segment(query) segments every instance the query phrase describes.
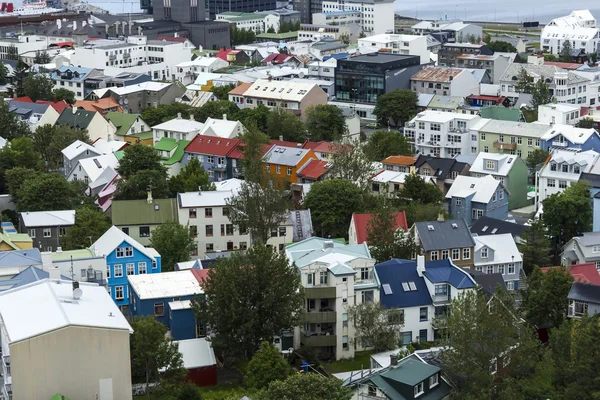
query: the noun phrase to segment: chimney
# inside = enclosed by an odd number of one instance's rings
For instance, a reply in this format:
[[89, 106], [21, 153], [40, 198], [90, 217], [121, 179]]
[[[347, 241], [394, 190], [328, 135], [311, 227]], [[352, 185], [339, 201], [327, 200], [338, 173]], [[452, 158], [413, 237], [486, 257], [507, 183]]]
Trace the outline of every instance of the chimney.
[[297, 148], [302, 148], [302, 143], [297, 143]]
[[152, 188], [153, 187], [149, 186], [147, 188], [147, 202], [148, 204], [152, 204], [153, 203], [152, 192]]
[[82, 28], [86, 26], [87, 22], [85, 21], [83, 21], [82, 24]]
[[59, 19], [56, 20], [57, 24], [57, 28], [60, 29], [62, 28], [62, 21]]
[[52, 252], [41, 252], [42, 265], [42, 269], [47, 272], [49, 272], [52, 267]]
[[177, 119], [181, 119], [182, 117], [181, 113], [179, 113], [181, 112], [177, 113]]
[[439, 222], [443, 222], [445, 221], [444, 217], [442, 213], [439, 213], [437, 220]]
[[77, 29], [77, 21], [73, 21], [73, 31], [76, 31]]
[[222, 118], [224, 118], [222, 119], [226, 121], [227, 119], [227, 114], [223, 114]]
[[194, 118], [194, 114], [190, 114], [189, 120], [190, 119], [192, 121], [196, 120]]
[[324, 240], [323, 245], [323, 250], [329, 249], [333, 248], [333, 241], [330, 239], [326, 239], [328, 240]]
[[56, 248], [56, 253], [62, 253], [62, 247], [60, 246]]
[[132, 34], [133, 21], [129, 21], [129, 36], [133, 35]]
[[397, 366], [398, 362], [398, 354], [395, 353], [390, 355], [390, 365], [393, 366]]
[[52, 265], [49, 269], [49, 279], [52, 280], [60, 280], [60, 268], [56, 265]]
[[418, 255], [417, 258], [417, 272], [419, 277], [423, 277], [423, 273], [425, 272], [425, 257], [422, 255]]

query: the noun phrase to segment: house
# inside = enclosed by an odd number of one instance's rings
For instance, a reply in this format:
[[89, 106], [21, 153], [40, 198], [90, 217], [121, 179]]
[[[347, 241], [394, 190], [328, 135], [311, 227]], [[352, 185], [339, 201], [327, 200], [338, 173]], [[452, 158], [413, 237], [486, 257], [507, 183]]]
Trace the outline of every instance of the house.
[[239, 166], [236, 158], [229, 157], [229, 155], [237, 149], [241, 144], [241, 140], [237, 139], [230, 139], [198, 134], [190, 141], [184, 149], [184, 155], [183, 162], [186, 166], [193, 158], [197, 159], [208, 174], [211, 181], [219, 181], [234, 178], [234, 172], [238, 170]]
[[[488, 95], [482, 94], [480, 95], [470, 95], [465, 98], [465, 102], [468, 106], [474, 108], [478, 108], [480, 112], [483, 107], [498, 106], [509, 106], [509, 101], [505, 98], [498, 95]], [[485, 117], [482, 115], [483, 118], [487, 118]]]
[[175, 118], [152, 127], [154, 142], [158, 142], [162, 138], [169, 138], [177, 140], [190, 140], [203, 129], [204, 124], [194, 120], [194, 116], [191, 114], [189, 119], [183, 119], [180, 112]]
[[202, 135], [209, 136], [218, 137], [226, 139], [233, 139], [243, 134], [245, 130], [244, 126], [240, 121], [236, 121], [228, 120], [226, 114], [223, 114], [222, 119], [207, 118], [202, 129], [199, 133]]
[[[465, 98], [458, 96], [448, 96], [436, 94], [431, 99], [427, 106], [427, 110], [434, 111], [439, 111], [447, 113], [458, 113], [467, 114], [463, 111], [466, 109], [465, 104]], [[475, 113], [471, 112], [470, 115], [475, 115]]]
[[71, 144], [61, 151], [63, 155], [63, 172], [65, 177], [69, 177], [74, 168], [78, 165], [79, 160], [93, 157], [103, 155], [100, 151], [93, 146], [79, 140], [77, 140]]
[[491, 119], [478, 129], [478, 148], [480, 152], [489, 153], [495, 153], [516, 155], [525, 159], [536, 149], [541, 148], [542, 137], [552, 129], [550, 125], [538, 123], [530, 123], [502, 120]]
[[43, 264], [42, 257], [39, 249], [35, 248], [24, 250], [13, 250], [0, 252], [0, 276], [2, 280], [11, 279], [19, 273], [32, 266], [42, 268]]
[[471, 24], [460, 21], [451, 21], [445, 20], [431, 21], [423, 20], [414, 25], [410, 28], [413, 33], [424, 35], [429, 34], [438, 37], [443, 34], [446, 51], [458, 49], [459, 52], [480, 52], [491, 51], [482, 43], [461, 43], [469, 37], [481, 38], [483, 35], [481, 26], [476, 24]]
[[[389, 171], [385, 170], [377, 173], [370, 178], [370, 188], [373, 194], [384, 195], [392, 198], [396, 197], [398, 191], [403, 188], [407, 177], [411, 176], [411, 173]], [[427, 183], [436, 184], [434, 180], [431, 176], [427, 176], [419, 175]]]
[[411, 172], [411, 167], [415, 165], [416, 157], [412, 156], [390, 156], [385, 159], [381, 161], [384, 169], [388, 171], [407, 172]]
[[112, 200], [111, 215], [113, 225], [144, 246], [149, 246], [153, 231], [159, 226], [169, 221], [178, 222], [178, 216], [177, 203], [176, 199], [153, 199], [149, 191], [149, 198], [141, 200]]
[[88, 184], [92, 187], [96, 187], [96, 181], [101, 178], [107, 173], [111, 177], [115, 175], [119, 163], [115, 153], [110, 153], [102, 155], [88, 158], [79, 159], [69, 175], [67, 176], [67, 180], [72, 181], [81, 180]]
[[501, 274], [508, 291], [519, 290], [519, 281], [522, 274], [523, 260], [511, 234], [506, 234], [500, 234], [480, 236], [473, 237], [475, 241], [474, 262], [474, 270], [489, 274], [497, 273]]
[[73, 106], [89, 111], [96, 111], [105, 117], [108, 112], [116, 112], [123, 113], [123, 108], [117, 101], [110, 97], [105, 98], [92, 100], [77, 100]]
[[440, 158], [432, 156], [423, 155], [419, 155], [415, 162], [416, 172], [423, 177], [431, 177], [442, 192], [445, 195], [456, 178], [461, 175], [465, 176], [469, 174], [470, 165], [464, 162], [460, 162], [453, 158]]
[[586, 232], [581, 236], [577, 236], [568, 241], [562, 249], [561, 260], [561, 265], [570, 265], [590, 263], [595, 263], [596, 267], [600, 270], [600, 232]]
[[565, 268], [568, 273], [572, 276], [574, 281], [578, 282], [587, 283], [600, 286], [600, 270], [594, 262], [590, 263], [582, 264], [571, 264], [567, 262], [565, 267], [561, 266], [545, 267], [539, 269], [545, 273], [552, 269], [556, 269]]
[[441, 337], [439, 329], [453, 299], [459, 296], [461, 292], [475, 288], [476, 284], [470, 275], [448, 258], [430, 261], [425, 261], [425, 256], [417, 256], [417, 260], [406, 260], [394, 259], [375, 265], [381, 283], [380, 294], [381, 306], [394, 311], [395, 315], [393, 319], [404, 325], [400, 334], [402, 346], [415, 342], [424, 341], [434, 341]]
[[60, 242], [61, 238], [66, 235], [69, 228], [75, 224], [75, 210], [65, 210], [61, 211], [47, 211], [25, 212], [19, 213], [19, 230], [23, 233], [27, 233], [32, 240], [34, 247], [45, 251], [51, 251], [61, 246]]
[[486, 175], [478, 178], [463, 176], [458, 176], [455, 180], [445, 197], [448, 203], [448, 213], [458, 220], [464, 219], [469, 226], [482, 216], [486, 216], [504, 220], [508, 218], [508, 201], [509, 193], [501, 182], [490, 175]]
[[469, 53], [457, 55], [454, 58], [446, 59], [444, 63], [439, 63], [442, 65], [452, 67], [478, 69], [486, 71], [489, 75], [490, 81], [485, 83], [497, 83], [503, 75], [509, 65], [513, 63], [517, 53], [504, 53], [496, 52], [492, 55], [482, 54], [477, 54]]
[[60, 274], [69, 277], [69, 279], [97, 284], [106, 288], [107, 284], [106, 277], [106, 263], [105, 258], [101, 255], [96, 255], [93, 250], [88, 248], [84, 249], [68, 250], [64, 250], [60, 247], [52, 252], [43, 252], [41, 255], [44, 270], [48, 271], [53, 268], [58, 267]]
[[201, 107], [206, 104], [213, 101], [219, 100], [213, 92], [205, 92], [201, 90], [192, 90], [188, 89], [177, 101], [191, 106], [197, 108]]
[[480, 84], [490, 83], [490, 76], [486, 71], [463, 68], [437, 67], [430, 66], [415, 73], [411, 78], [410, 88], [416, 93], [420, 93], [449, 96], [465, 97], [474, 94], [480, 94]]
[[528, 226], [502, 220], [485, 216], [481, 216], [470, 228], [472, 234], [480, 236], [491, 235], [511, 234], [516, 244], [521, 244], [521, 238], [526, 230], [528, 229]]
[[236, 50], [229, 48], [231, 49], [221, 49], [216, 53], [215, 57], [220, 59], [230, 64], [235, 65], [241, 65], [248, 64], [251, 62], [250, 58], [244, 51], [240, 50]]
[[476, 282], [479, 290], [481, 290], [488, 300], [497, 292], [498, 288], [506, 289], [507, 285], [501, 273], [497, 272], [489, 274], [477, 270], [467, 269], [466, 270]]
[[572, 104], [567, 104], [563, 103], [559, 104], [549, 103], [551, 104], [542, 105], [538, 106], [538, 122], [549, 124], [553, 124], [570, 125], [575, 126], [579, 121], [582, 116], [581, 113], [581, 106]]
[[580, 318], [586, 313], [591, 316], [594, 316], [600, 312], [600, 286], [590, 284], [581, 282], [573, 282], [567, 298], [568, 298], [568, 305], [567, 316], [571, 318]]
[[218, 57], [199, 57], [194, 60], [182, 62], [176, 65], [175, 79], [186, 86], [195, 82], [200, 73], [211, 73], [222, 68], [229, 66], [228, 62]]
[[47, 124], [54, 125], [59, 117], [59, 114], [53, 106], [46, 104], [39, 104], [31, 102], [22, 102], [13, 100], [8, 103], [8, 111], [18, 116], [20, 120], [27, 124], [33, 132], [39, 127]]
[[515, 36], [507, 34], [502, 34], [496, 35], [491, 36], [491, 42], [503, 42], [511, 44], [516, 50], [518, 54], [526, 52], [526, 43], [528, 40], [523, 38], [519, 36]]
[[85, 83], [88, 78], [101, 75], [101, 72], [92, 68], [77, 67], [70, 65], [62, 65], [57, 69], [50, 73], [50, 77], [55, 83], [54, 89], [66, 89], [73, 92], [76, 100], [83, 100], [88, 94], [89, 89], [86, 87]]
[[596, 52], [600, 43], [599, 36], [599, 28], [597, 27], [596, 20], [589, 10], [577, 10], [566, 16], [555, 18], [542, 29], [540, 36], [540, 49], [556, 55], [560, 54], [563, 47], [564, 39], [571, 40], [573, 50], [584, 50], [585, 53], [592, 53]]
[[11, 222], [1, 222], [0, 243], [0, 251], [22, 250], [33, 249], [33, 241], [31, 237], [26, 233], [18, 233], [14, 226]]
[[154, 144], [154, 148], [162, 157], [161, 163], [166, 167], [168, 176], [171, 177], [179, 174], [182, 168], [182, 162], [184, 158], [184, 148], [191, 142], [188, 140], [178, 140], [171, 138], [164, 137]]
[[[0, 292], [8, 290], [13, 289], [46, 279], [50, 278], [50, 273], [42, 269], [32, 266], [30, 266], [17, 274], [13, 277], [9, 279], [3, 279], [0, 283]], [[64, 281], [71, 281], [71, 279], [65, 276], [60, 275], [60, 279]]]
[[[363, 214], [353, 213], [352, 216], [349, 229], [349, 245], [367, 243], [369, 222], [373, 219], [373, 214]], [[405, 211], [395, 212], [394, 215], [395, 219], [394, 230], [400, 230], [403, 232], [408, 232], [409, 228], [407, 223]]]
[[[104, 287], [93, 284], [62, 281], [58, 272], [51, 271], [49, 278], [0, 293], [1, 338], [3, 361], [3, 378], [2, 391], [5, 398], [26, 399], [48, 399], [58, 392], [64, 393], [73, 399], [87, 399], [90, 392], [98, 393], [104, 398], [132, 399], [130, 352], [130, 335], [134, 331], [107, 293]], [[43, 380], [31, 380], [32, 374], [49, 377]], [[56, 343], [68, 343], [68, 346], [57, 346]], [[24, 325], [23, 321], [36, 321]]]
[[389, 34], [386, 33], [382, 34], [364, 37], [358, 39], [358, 52], [362, 47], [377, 48], [378, 50], [389, 51], [393, 54], [414, 55], [418, 55], [420, 58], [420, 64], [427, 64], [431, 62], [426, 36], [399, 34]]
[[510, 195], [508, 199], [508, 209], [511, 210], [518, 208], [524, 207], [530, 204], [527, 198], [528, 168], [522, 158], [513, 155], [489, 153], [479, 153], [470, 168], [470, 175], [473, 177], [483, 177], [489, 174], [495, 179], [501, 182]]
[[549, 158], [539, 171], [539, 190], [538, 194], [540, 203], [554, 193], [559, 193], [565, 190], [568, 186], [578, 182], [581, 178], [582, 174], [599, 174], [595, 166], [600, 156], [600, 154], [592, 150], [582, 151], [555, 148], [551, 152]]
[[70, 109], [66, 109], [62, 112], [57, 120], [55, 125], [66, 125], [74, 129], [79, 129], [86, 130], [91, 141], [101, 138], [109, 140], [114, 138], [115, 133], [117, 129], [113, 124], [108, 121], [97, 111], [91, 111], [81, 110], [76, 107]]
[[160, 322], [169, 328], [170, 336], [175, 340], [182, 340], [205, 336], [205, 326], [197, 321], [191, 307], [191, 302], [195, 297], [204, 293], [201, 286], [202, 280], [206, 278], [208, 270], [200, 269], [190, 269], [188, 270], [141, 275], [132, 275], [128, 277], [130, 289], [130, 310], [133, 316], [154, 316]]
[[263, 161], [266, 165], [266, 171], [282, 179], [289, 180], [290, 184], [299, 181], [296, 174], [298, 169], [306, 164], [306, 162], [312, 159], [317, 159], [317, 157], [311, 149], [296, 148], [274, 145], [270, 149], [263, 157]]
[[444, 260], [450, 257], [454, 265], [462, 267], [472, 267], [474, 259], [473, 254], [475, 243], [464, 219], [446, 221], [439, 221], [417, 222], [411, 228], [411, 232], [414, 236], [418, 254], [424, 255], [426, 261]]
[[542, 149], [549, 150], [553, 148], [572, 149], [583, 151], [591, 150], [600, 151], [600, 136], [597, 130], [593, 128], [580, 128], [570, 125], [554, 124], [551, 128], [542, 138]]
[[152, 248], [148, 248], [143, 246], [139, 243], [116, 227], [114, 225], [89, 247], [94, 251], [94, 253], [105, 257], [106, 261], [106, 275], [108, 282], [108, 291], [115, 302], [123, 311], [129, 308], [129, 293], [128, 276], [133, 275], [155, 274], [161, 272], [161, 256]]
[[183, 366], [188, 372], [187, 378], [196, 386], [213, 386], [217, 385], [217, 364], [215, 355], [210, 341], [205, 338], [195, 338], [197, 339], [177, 340], [173, 342], [177, 345], [178, 349], [182, 356]]
[[115, 138], [133, 144], [139, 143], [148, 145], [152, 145], [152, 132], [150, 126], [142, 119], [140, 114], [128, 114], [120, 112], [108, 112], [104, 117], [116, 127]]
[[333, 165], [333, 163], [326, 161], [315, 159], [309, 159], [305, 164], [299, 167], [296, 173], [298, 181], [302, 183], [312, 183], [324, 180], [328, 174]]
[[100, 138], [93, 142], [93, 146], [103, 154], [123, 152], [125, 148], [129, 146], [128, 142], [117, 140], [108, 140]]
[[312, 347], [324, 357], [335, 359], [352, 358], [359, 347], [352, 345], [354, 337], [354, 326], [348, 319], [346, 305], [365, 303], [379, 303], [379, 281], [374, 268], [375, 260], [371, 258], [366, 242], [359, 245], [347, 245], [328, 239], [312, 237], [284, 247], [290, 265], [295, 265], [300, 275], [305, 297], [303, 323], [296, 333], [294, 344], [298, 343]]
[[140, 113], [144, 108], [151, 107], [155, 107], [161, 104], [171, 104], [185, 93], [185, 88], [178, 83], [149, 82], [151, 81], [120, 87], [113, 87], [96, 89], [86, 97], [91, 100], [112, 97], [118, 104], [122, 105], [125, 113]]

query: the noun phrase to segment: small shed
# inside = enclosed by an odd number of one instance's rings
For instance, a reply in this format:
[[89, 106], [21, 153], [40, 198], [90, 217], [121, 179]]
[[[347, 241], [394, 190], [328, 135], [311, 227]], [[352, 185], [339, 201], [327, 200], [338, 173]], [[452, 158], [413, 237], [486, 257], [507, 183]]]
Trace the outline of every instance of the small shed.
[[191, 339], [178, 341], [174, 341], [178, 346], [183, 359], [184, 368], [189, 371], [189, 379], [197, 386], [213, 386], [217, 384], [217, 371], [216, 360], [211, 343], [205, 338]]

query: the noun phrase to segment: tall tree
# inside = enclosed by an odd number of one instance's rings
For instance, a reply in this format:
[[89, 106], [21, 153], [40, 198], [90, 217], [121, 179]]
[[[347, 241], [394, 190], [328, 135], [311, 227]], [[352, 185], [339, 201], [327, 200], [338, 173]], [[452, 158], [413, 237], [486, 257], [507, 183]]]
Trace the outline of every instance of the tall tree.
[[47, 170], [54, 170], [63, 165], [63, 159], [62, 150], [73, 143], [78, 140], [90, 144], [91, 142], [87, 133], [85, 130], [71, 128], [70, 126], [64, 125], [53, 126], [49, 124], [37, 127], [32, 136], [34, 149], [39, 153], [46, 164]]
[[193, 114], [195, 120], [201, 122], [205, 122], [209, 117], [215, 119], [222, 119], [226, 116], [228, 120], [237, 120], [237, 114], [239, 111], [238, 107], [234, 103], [227, 100], [218, 100], [216, 101], [208, 102], [201, 107], [190, 111], [190, 115]]
[[334, 105], [324, 104], [309, 106], [306, 112], [306, 127], [308, 134], [308, 138], [313, 141], [332, 141], [341, 140], [347, 133], [348, 129], [346, 125], [346, 120], [342, 109]]
[[159, 226], [153, 230], [151, 235], [150, 244], [161, 256], [163, 271], [173, 271], [177, 263], [190, 260], [190, 253], [195, 245], [194, 235], [188, 226], [184, 226], [175, 221], [169, 221]]
[[368, 183], [369, 178], [373, 175], [373, 168], [371, 162], [365, 154], [365, 145], [357, 140], [354, 140], [349, 143], [336, 142], [331, 144], [335, 150], [332, 154], [331, 160], [332, 164], [329, 174], [330, 176], [350, 181], [356, 183], [359, 187], [364, 188]]
[[4, 187], [5, 191], [7, 189], [6, 172], [15, 167], [20, 167], [30, 169], [38, 169], [40, 165], [39, 153], [38, 155], [33, 148], [31, 139], [26, 137], [22, 137], [20, 138], [16, 138], [7, 144], [0, 151], [0, 187]]
[[234, 87], [233, 85], [226, 85], [222, 86], [214, 86], [209, 90], [214, 93], [218, 100], [228, 100], [228, 92], [235, 88]]
[[594, 121], [592, 118], [586, 117], [579, 120], [576, 125], [579, 128], [587, 128], [585, 129], [593, 128], [594, 126]]
[[572, 62], [573, 56], [573, 49], [570, 40], [564, 40], [563, 43], [560, 53], [560, 61], [565, 62]]
[[536, 149], [529, 153], [529, 154], [525, 161], [529, 170], [533, 173], [538, 170], [548, 157], [550, 153], [546, 150], [540, 149]]
[[266, 133], [268, 130], [268, 117], [270, 114], [270, 109], [261, 104], [254, 108], [244, 108], [239, 111], [238, 116], [239, 121], [244, 125], [247, 129], [251, 127], [255, 128], [262, 132]]
[[313, 184], [303, 203], [304, 208], [311, 210], [311, 215], [314, 228], [320, 235], [325, 237], [330, 236], [334, 238], [342, 237], [346, 237], [351, 218], [353, 212], [357, 212], [361, 211], [363, 204], [363, 191], [353, 183], [342, 179], [332, 179]]
[[351, 388], [346, 387], [342, 387], [341, 382], [335, 378], [330, 378], [314, 373], [305, 373], [301, 374], [293, 374], [284, 381], [276, 381], [271, 383], [267, 389], [259, 394], [261, 400], [321, 400], [325, 399], [330, 400], [350, 400], [352, 396]]
[[550, 90], [548, 85], [546, 82], [545, 78], [542, 76], [534, 83], [532, 91], [532, 106], [534, 110], [537, 110], [540, 105], [548, 104], [552, 102], [552, 95], [550, 94]]
[[8, 47], [7, 52], [7, 59], [10, 60], [19, 60], [19, 55], [17, 47], [13, 45], [12, 45]]
[[246, 378], [245, 382], [248, 387], [256, 389], [266, 388], [271, 381], [284, 381], [292, 372], [289, 364], [282, 356], [278, 349], [268, 341], [265, 341], [260, 344], [260, 349], [253, 356], [246, 369]]
[[417, 106], [418, 98], [415, 92], [408, 89], [396, 89], [385, 94], [378, 98], [373, 112], [377, 117], [378, 124], [381, 126], [387, 126], [390, 124], [395, 127], [401, 127], [408, 121], [417, 114]]
[[117, 189], [114, 195], [114, 199], [121, 200], [130, 200], [143, 199], [147, 198], [148, 193], [148, 189], [151, 189], [152, 197], [156, 199], [167, 198], [170, 196], [170, 192], [165, 173], [157, 170], [142, 170], [127, 178], [121, 178], [117, 180]]
[[179, 193], [181, 193], [201, 190], [204, 191], [216, 190], [214, 184], [210, 182], [209, 177], [197, 158], [192, 158], [186, 166], [182, 169], [178, 175], [174, 176], [169, 179], [169, 188], [173, 196]]
[[522, 306], [527, 321], [532, 325], [538, 326], [549, 323], [555, 327], [559, 327], [563, 323], [568, 305], [568, 296], [573, 280], [572, 276], [568, 273], [564, 267], [558, 268], [551, 268], [545, 274], [537, 267], [536, 266], [528, 278], [528, 285], [526, 290], [522, 294]]
[[529, 74], [525, 68], [521, 68], [519, 72], [516, 86], [517, 92], [522, 93], [531, 93], [533, 89], [534, 83], [534, 79]]
[[193, 308], [199, 321], [205, 322], [213, 334], [212, 343], [221, 354], [230, 354], [235, 357], [251, 357], [263, 341], [271, 341], [274, 336], [297, 325], [304, 298], [299, 275], [295, 268], [291, 268], [285, 254], [276, 252], [272, 249], [261, 244], [256, 244], [243, 254], [238, 252], [227, 258], [218, 258], [216, 267], [209, 270], [207, 279], [201, 283], [206, 297], [197, 297], [193, 302]]
[[[175, 373], [183, 373], [183, 362], [181, 354], [178, 350], [178, 346], [165, 336], [168, 330], [166, 326], [159, 322], [152, 316], [135, 317], [131, 323], [134, 332], [130, 340], [130, 348], [131, 364], [133, 371], [133, 375], [137, 375], [144, 378], [148, 400], [151, 398], [151, 390], [149, 386], [150, 382], [160, 381], [162, 376]], [[165, 369], [164, 375], [158, 372]]]
[[436, 185], [426, 182], [421, 176], [414, 174], [407, 175], [403, 186], [397, 193], [397, 197], [401, 203], [406, 205], [414, 202], [421, 204], [441, 204], [444, 198], [442, 193]]
[[75, 219], [75, 224], [69, 228], [66, 235], [61, 242], [61, 246], [67, 250], [74, 250], [88, 247], [106, 232], [112, 225], [112, 221], [97, 208], [87, 207], [81, 207], [76, 210]]
[[52, 91], [54, 87], [54, 81], [47, 77], [43, 75], [39, 74], [29, 74], [25, 79], [23, 85], [24, 96], [29, 96], [33, 101], [42, 100], [52, 100]]
[[13, 82], [14, 89], [16, 97], [25, 96], [24, 85], [25, 80], [28, 76], [29, 66], [19, 59], [14, 73]]
[[76, 101], [75, 94], [76, 93], [66, 88], [59, 88], [57, 89], [52, 90], [51, 97], [51, 98], [47, 100], [56, 101], [64, 101], [70, 105], [74, 105]]
[[44, 211], [67, 210], [72, 209], [75, 204], [74, 200], [78, 198], [79, 194], [75, 193], [74, 188], [64, 177], [56, 174], [42, 174], [32, 179], [29, 179], [23, 183], [19, 191], [19, 197], [17, 207], [18, 211]]
[[36, 51], [34, 59], [34, 64], [48, 64], [52, 61], [50, 56], [46, 50], [41, 50], [43, 51]]
[[267, 117], [266, 132], [269, 137], [273, 139], [282, 139], [287, 141], [300, 142], [304, 141], [306, 138], [306, 128], [301, 120], [294, 115], [281, 108], [277, 108], [270, 112]]
[[431, 221], [435, 220], [441, 215], [448, 220], [449, 216], [442, 204], [436, 203], [430, 203], [426, 204], [414, 202], [407, 204], [403, 204], [401, 208], [405, 211], [409, 228], [416, 222]]
[[0, 63], [0, 85], [6, 85], [8, 82], [8, 70], [4, 63]]
[[364, 348], [372, 348], [376, 352], [381, 352], [391, 350], [397, 347], [400, 338], [399, 336], [402, 329], [403, 321], [394, 321], [394, 323], [390, 323], [392, 315], [396, 310], [387, 310], [382, 305], [375, 303], [363, 303], [349, 306], [347, 310], [349, 319], [354, 326], [355, 330], [355, 335], [354, 340], [356, 344]]
[[522, 254], [523, 260], [523, 266], [526, 276], [530, 274], [536, 266], [543, 267], [550, 265], [551, 261], [551, 243], [547, 236], [546, 230], [541, 221], [537, 220], [522, 235], [519, 250]]
[[373, 215], [367, 226], [367, 240], [372, 257], [379, 263], [395, 258], [404, 259], [412, 259], [416, 249], [414, 238], [396, 226], [396, 212], [388, 202], [383, 202]]
[[373, 133], [369, 138], [365, 148], [365, 153], [370, 160], [373, 161], [378, 162], [392, 155], [405, 155], [409, 156], [414, 154], [410, 144], [404, 135], [396, 131], [379, 130]]
[[126, 179], [143, 170], [152, 170], [160, 172], [166, 176], [166, 170], [161, 161], [161, 157], [155, 149], [151, 147], [139, 144], [136, 144], [125, 148], [123, 157], [120, 161], [117, 171], [121, 177]]
[[0, 126], [2, 126], [2, 137], [9, 141], [15, 138], [26, 137], [31, 136], [31, 131], [29, 127], [25, 121], [21, 120], [19, 116], [15, 113], [9, 111], [9, 107], [8, 102], [0, 102]]
[[141, 113], [142, 119], [151, 127], [178, 117], [180, 113], [182, 119], [189, 119], [191, 113], [192, 115], [196, 109], [196, 108], [184, 103], [175, 102], [170, 104], [162, 104], [155, 107], [149, 107], [142, 110]]
[[12, 201], [15, 205], [19, 203], [19, 198], [20, 190], [22, 186], [27, 180], [35, 178], [39, 175], [39, 172], [34, 169], [23, 167], [14, 167], [5, 171], [5, 179], [7, 186], [8, 192], [11, 196]]
[[491, 41], [490, 43], [486, 42], [486, 46], [491, 50], [494, 52], [502, 52], [517, 53], [517, 49], [510, 43], [502, 41]]

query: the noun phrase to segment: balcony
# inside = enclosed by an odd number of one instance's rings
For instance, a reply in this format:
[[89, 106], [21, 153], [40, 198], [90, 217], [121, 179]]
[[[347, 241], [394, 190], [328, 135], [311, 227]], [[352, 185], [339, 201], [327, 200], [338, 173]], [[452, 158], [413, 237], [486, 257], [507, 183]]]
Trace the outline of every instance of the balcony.
[[337, 345], [337, 335], [313, 334], [307, 333], [309, 334], [301, 333], [301, 342], [306, 346], [314, 347], [335, 346]]
[[566, 147], [568, 146], [568, 142], [554, 141], [552, 142], [552, 146], [559, 147]]
[[324, 286], [322, 287], [310, 287], [304, 289], [305, 294], [305, 298], [309, 299], [313, 299], [336, 298], [336, 287], [330, 287]]
[[516, 143], [505, 143], [497, 141], [496, 140], [493, 144], [493, 147], [498, 149], [505, 150], [515, 150], [517, 145]]
[[325, 323], [336, 323], [336, 312], [330, 311], [325, 312], [317, 311], [311, 311], [305, 312], [302, 316], [302, 323], [314, 323], [318, 324]]
[[451, 302], [451, 299], [449, 295], [445, 294], [442, 294], [438, 295], [433, 295], [432, 297], [433, 303], [437, 305], [448, 304]]
[[226, 170], [227, 165], [225, 164], [215, 164], [212, 169], [215, 170], [222, 170], [222, 171]]

